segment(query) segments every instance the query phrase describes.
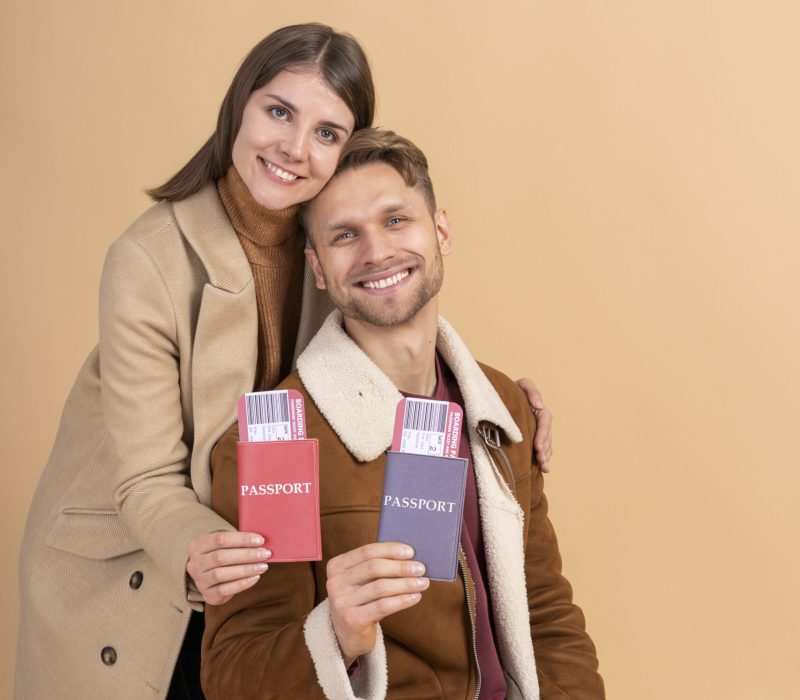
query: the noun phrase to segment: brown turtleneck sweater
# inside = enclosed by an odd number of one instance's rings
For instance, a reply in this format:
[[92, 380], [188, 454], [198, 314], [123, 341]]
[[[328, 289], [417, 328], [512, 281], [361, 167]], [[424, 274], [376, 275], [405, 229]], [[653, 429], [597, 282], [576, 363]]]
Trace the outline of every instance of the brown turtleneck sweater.
[[259, 326], [259, 345], [254, 391], [271, 390], [290, 373], [293, 353], [299, 325], [304, 269], [304, 238], [297, 222], [298, 206], [276, 211], [267, 209], [256, 202], [232, 164], [226, 175], [216, 183], [222, 203], [250, 263], [254, 277]]

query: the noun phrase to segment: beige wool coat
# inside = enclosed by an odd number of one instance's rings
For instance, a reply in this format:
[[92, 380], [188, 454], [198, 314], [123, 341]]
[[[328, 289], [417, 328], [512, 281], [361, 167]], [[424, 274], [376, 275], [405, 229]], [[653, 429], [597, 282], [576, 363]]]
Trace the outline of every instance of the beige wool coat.
[[[84, 364], [66, 402], [55, 443], [33, 499], [20, 554], [20, 618], [14, 696], [20, 699], [140, 700], [165, 697], [192, 610], [202, 610], [198, 591], [189, 589], [185, 569], [189, 542], [200, 534], [233, 528], [208, 508], [211, 494], [209, 455], [214, 443], [235, 420], [235, 400], [253, 387], [257, 355], [257, 311], [252, 271], [213, 184], [177, 203], [160, 202], [147, 211], [109, 248], [100, 291], [100, 341]], [[297, 350], [306, 346], [330, 308], [307, 270]]]

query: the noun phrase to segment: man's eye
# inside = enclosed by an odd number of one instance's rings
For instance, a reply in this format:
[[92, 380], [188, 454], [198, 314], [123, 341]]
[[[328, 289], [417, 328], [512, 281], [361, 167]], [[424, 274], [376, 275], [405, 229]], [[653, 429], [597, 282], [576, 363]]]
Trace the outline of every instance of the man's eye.
[[404, 217], [391, 217], [388, 221], [389, 226], [390, 225], [394, 225], [404, 221]]
[[333, 240], [337, 242], [351, 238], [355, 235], [353, 234], [355, 233], [347, 231], [349, 232], [344, 232], [336, 235]]
[[277, 106], [269, 108], [268, 112], [273, 116], [278, 119], [285, 119], [288, 115], [288, 111], [282, 107]]

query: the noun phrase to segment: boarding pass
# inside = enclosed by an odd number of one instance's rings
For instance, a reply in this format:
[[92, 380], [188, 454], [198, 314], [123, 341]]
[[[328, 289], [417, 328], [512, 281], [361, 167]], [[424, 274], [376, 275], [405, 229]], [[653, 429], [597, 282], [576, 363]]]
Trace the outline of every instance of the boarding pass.
[[258, 442], [307, 439], [303, 397], [296, 389], [245, 393], [237, 402], [237, 408], [240, 442]]
[[463, 410], [457, 403], [409, 397], [401, 400], [397, 405], [392, 445], [393, 451], [415, 454], [445, 457], [458, 457], [460, 439], [463, 421]]

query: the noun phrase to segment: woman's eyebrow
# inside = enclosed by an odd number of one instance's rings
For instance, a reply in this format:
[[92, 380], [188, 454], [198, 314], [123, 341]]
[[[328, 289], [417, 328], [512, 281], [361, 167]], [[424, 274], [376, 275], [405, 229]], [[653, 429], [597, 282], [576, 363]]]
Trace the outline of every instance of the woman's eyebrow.
[[290, 102], [284, 98], [278, 95], [274, 94], [266, 94], [265, 96], [279, 102], [284, 106], [293, 111], [297, 111], [297, 108]]
[[[299, 113], [300, 110], [293, 104], [281, 96], [274, 94], [267, 94], [266, 97], [270, 98], [280, 103], [288, 109], [294, 112]], [[349, 130], [344, 126], [334, 122], [328, 121], [324, 121], [320, 125], [333, 129], [341, 130], [343, 132], [349, 135]]]

